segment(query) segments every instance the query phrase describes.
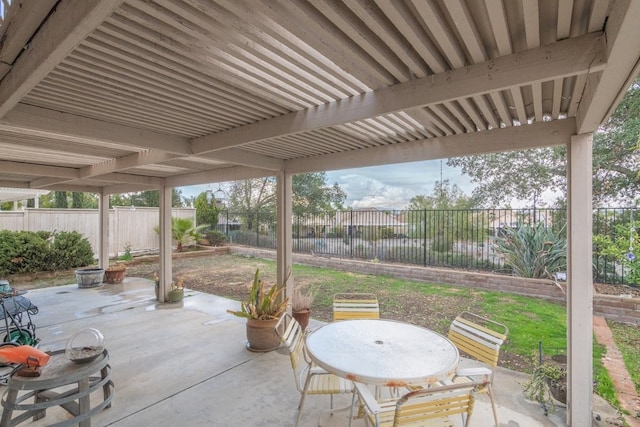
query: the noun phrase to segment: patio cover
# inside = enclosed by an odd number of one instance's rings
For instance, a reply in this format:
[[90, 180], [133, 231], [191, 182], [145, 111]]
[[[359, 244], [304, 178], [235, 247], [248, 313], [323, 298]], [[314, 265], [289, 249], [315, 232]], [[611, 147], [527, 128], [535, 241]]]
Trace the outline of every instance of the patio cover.
[[[291, 178], [293, 174], [558, 145], [568, 146], [569, 206], [569, 425], [589, 425], [591, 414], [591, 168], [591, 135], [609, 116], [638, 72], [640, 53], [640, 2], [633, 0], [342, 0], [13, 0], [4, 4], [0, 34], [0, 187], [93, 192], [101, 194], [101, 235], [106, 236], [108, 194], [153, 189], [160, 189], [162, 284], [171, 276], [170, 204], [172, 187], [266, 176], [278, 177], [278, 267], [281, 280], [291, 262]], [[106, 237], [98, 251], [106, 262]]]

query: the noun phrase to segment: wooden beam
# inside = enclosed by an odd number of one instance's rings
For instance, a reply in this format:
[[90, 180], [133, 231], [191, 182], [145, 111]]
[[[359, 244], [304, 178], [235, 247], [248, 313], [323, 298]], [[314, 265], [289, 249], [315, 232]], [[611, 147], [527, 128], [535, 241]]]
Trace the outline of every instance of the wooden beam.
[[81, 178], [95, 177], [106, 174], [146, 165], [159, 163], [181, 157], [180, 156], [156, 150], [148, 150], [113, 159], [102, 163], [81, 168], [80, 173]]
[[449, 136], [393, 145], [382, 146], [320, 156], [291, 160], [286, 161], [286, 173], [302, 173], [402, 163], [490, 153], [495, 152], [527, 149], [565, 144], [568, 137], [575, 134], [575, 119], [568, 119], [537, 123], [530, 125], [516, 126], [466, 134]]
[[245, 167], [243, 166], [236, 166], [232, 167], [220, 168], [213, 170], [174, 176], [166, 178], [166, 184], [174, 187], [220, 182], [242, 180], [254, 178], [258, 178], [275, 175], [269, 173], [263, 169]]
[[74, 168], [63, 167], [21, 162], [5, 161], [0, 160], [0, 173], [8, 173], [31, 176], [40, 176], [44, 175], [52, 177], [71, 179], [75, 179], [79, 178], [79, 170]]
[[[8, 26], [2, 36], [3, 42], [0, 48], [0, 62], [11, 65], [24, 49], [30, 39], [50, 12], [57, 2], [57, 0], [42, 0], [34, 1], [22, 0], [18, 1], [14, 0], [4, 14], [11, 13], [11, 20], [3, 22], [3, 26]], [[5, 14], [5, 19], [9, 16]]]
[[640, 21], [640, 2], [636, 0], [620, 0], [612, 3], [612, 7], [606, 25], [606, 58], [608, 65], [601, 73], [593, 74], [588, 77], [584, 93], [577, 112], [578, 134], [596, 131], [600, 125], [608, 119], [640, 71], [640, 31], [638, 25]]
[[191, 154], [188, 139], [115, 124], [42, 108], [24, 105], [19, 105], [13, 110], [0, 120], [0, 129], [21, 134], [75, 141], [83, 143], [92, 142], [113, 144], [136, 149], [155, 149], [179, 155], [186, 155]]
[[601, 70], [605, 66], [603, 37], [601, 33], [595, 33], [491, 60], [486, 62], [410, 81], [306, 110], [292, 113], [227, 131], [193, 139], [191, 145], [194, 154], [224, 149], [249, 143], [346, 123], [413, 108], [438, 104], [444, 102], [505, 90], [534, 82], [541, 82]]
[[0, 85], [0, 118], [8, 112], [52, 70], [89, 34], [118, 8], [123, 0], [61, 0], [53, 11], [31, 39], [25, 50], [16, 60], [12, 69], [5, 77]]
[[234, 148], [216, 151], [211, 153], [206, 153], [198, 157], [200, 157], [243, 166], [260, 168], [272, 171], [282, 170], [284, 166], [284, 161], [276, 158], [258, 154], [243, 150]]

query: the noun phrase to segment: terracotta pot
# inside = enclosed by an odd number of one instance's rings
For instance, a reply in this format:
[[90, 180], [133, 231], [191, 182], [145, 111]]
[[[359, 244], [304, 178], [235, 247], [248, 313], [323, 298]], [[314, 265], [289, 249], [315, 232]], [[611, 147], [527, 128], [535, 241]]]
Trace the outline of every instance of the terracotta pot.
[[275, 327], [279, 319], [267, 320], [248, 319], [246, 324], [247, 348], [252, 351], [261, 352], [271, 351], [280, 347], [280, 339], [276, 332]]
[[303, 331], [306, 329], [309, 323], [311, 314], [311, 310], [309, 309], [304, 309], [306, 310], [298, 311], [293, 311], [292, 314], [293, 318], [299, 323]]
[[104, 281], [109, 284], [113, 284], [122, 283], [125, 277], [125, 275], [126, 269], [122, 269], [112, 270], [106, 269], [105, 272], [104, 277]]

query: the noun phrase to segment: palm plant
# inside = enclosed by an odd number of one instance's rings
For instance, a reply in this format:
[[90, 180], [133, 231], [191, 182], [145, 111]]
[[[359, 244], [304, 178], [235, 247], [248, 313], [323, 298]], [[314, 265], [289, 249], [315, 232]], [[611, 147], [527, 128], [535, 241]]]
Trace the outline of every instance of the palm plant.
[[504, 230], [504, 236], [495, 239], [495, 250], [503, 259], [506, 265], [512, 269], [514, 275], [527, 278], [554, 278], [554, 273], [566, 270], [567, 243], [565, 239], [561, 237], [561, 231], [557, 234], [543, 223], [539, 222], [533, 225], [519, 223], [517, 227], [509, 227]]
[[[197, 242], [200, 238], [200, 230], [209, 226], [205, 224], [198, 226], [194, 226], [193, 220], [189, 218], [178, 218], [172, 217], [172, 238], [176, 243], [176, 252], [183, 252], [184, 245], [188, 245], [193, 241]], [[159, 234], [159, 225], [154, 227], [155, 232]]]

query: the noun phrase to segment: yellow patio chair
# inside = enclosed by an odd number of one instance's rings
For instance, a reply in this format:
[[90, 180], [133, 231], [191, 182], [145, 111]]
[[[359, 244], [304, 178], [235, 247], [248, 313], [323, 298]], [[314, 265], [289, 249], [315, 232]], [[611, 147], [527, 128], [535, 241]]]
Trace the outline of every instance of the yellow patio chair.
[[359, 400], [359, 407], [364, 416], [366, 425], [370, 424], [376, 427], [405, 426], [425, 426], [452, 427], [451, 416], [462, 415], [463, 425], [467, 427], [473, 411], [475, 389], [484, 386], [484, 382], [473, 382], [464, 384], [454, 384], [411, 391], [399, 398], [391, 398], [383, 400], [376, 400], [370, 389], [363, 383], [355, 383], [355, 391], [352, 409], [356, 407], [356, 395]]
[[288, 350], [293, 371], [296, 386], [301, 395], [297, 411], [295, 426], [299, 425], [305, 399], [307, 395], [327, 394], [330, 395], [330, 408], [333, 409], [333, 394], [340, 394], [353, 393], [353, 382], [332, 374], [313, 364], [306, 353], [304, 340], [305, 334], [300, 325], [289, 313], [284, 313], [276, 325], [276, 331], [280, 337], [282, 342]]
[[343, 320], [364, 319], [379, 319], [379, 304], [376, 295], [371, 293], [338, 293], [333, 295], [333, 321]]
[[[454, 319], [449, 328], [448, 337], [460, 351], [472, 358], [484, 363], [491, 367], [497, 367], [501, 345], [506, 341], [509, 330], [506, 325], [469, 312], [462, 312]], [[459, 368], [451, 381], [455, 384], [466, 383], [481, 379], [486, 379], [486, 385], [477, 391], [481, 392], [487, 392], [490, 399], [496, 427], [498, 426], [498, 417], [492, 390], [493, 376], [493, 370], [488, 367], [478, 367], [474, 368]]]

